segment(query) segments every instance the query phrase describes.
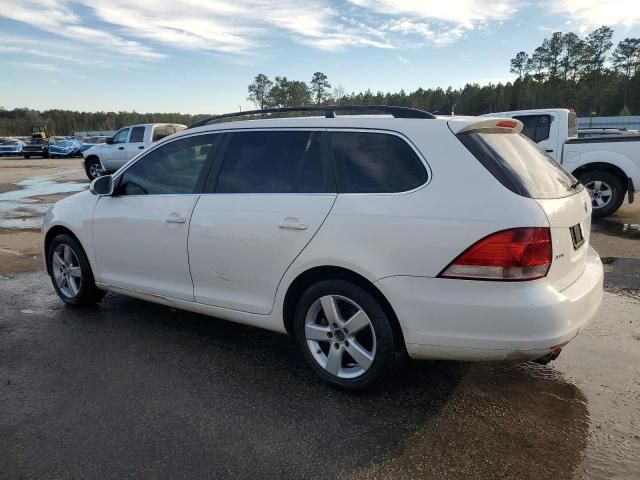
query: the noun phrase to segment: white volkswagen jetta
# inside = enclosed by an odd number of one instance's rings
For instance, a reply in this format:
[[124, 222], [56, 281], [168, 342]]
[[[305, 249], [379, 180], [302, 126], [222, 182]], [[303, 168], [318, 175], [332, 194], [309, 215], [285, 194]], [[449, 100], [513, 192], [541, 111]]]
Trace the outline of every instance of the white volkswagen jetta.
[[[584, 187], [521, 133], [522, 124], [514, 119], [486, 118], [438, 119], [424, 111], [395, 107], [322, 107], [324, 116], [218, 122], [222, 117], [210, 118], [159, 142], [110, 176], [98, 178], [88, 190], [60, 201], [47, 213], [43, 227], [46, 266], [58, 296], [70, 305], [97, 303], [107, 290], [194, 312], [294, 335], [311, 367], [324, 380], [347, 389], [365, 388], [391, 371], [405, 353], [416, 359], [549, 361], [594, 317], [602, 298], [603, 267], [597, 254], [589, 245], [591, 203]], [[335, 116], [338, 109], [378, 111], [384, 115]]]

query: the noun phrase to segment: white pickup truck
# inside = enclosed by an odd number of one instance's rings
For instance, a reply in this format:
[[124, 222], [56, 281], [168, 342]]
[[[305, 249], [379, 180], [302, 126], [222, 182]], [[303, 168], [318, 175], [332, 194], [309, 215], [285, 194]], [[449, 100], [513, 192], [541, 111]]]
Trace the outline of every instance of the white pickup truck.
[[522, 133], [530, 138], [585, 185], [591, 197], [594, 217], [604, 217], [612, 214], [619, 208], [628, 194], [629, 203], [634, 202], [634, 193], [640, 189], [640, 135], [608, 136], [584, 138], [577, 138], [577, 120], [574, 112], [564, 109], [538, 109], [492, 113], [486, 116], [510, 117], [521, 121], [524, 125]]
[[120, 129], [111, 138], [107, 138], [106, 143], [96, 145], [84, 151], [82, 162], [87, 176], [92, 180], [104, 174], [114, 172], [151, 144], [169, 135], [186, 129], [186, 125], [161, 123], [153, 123], [128, 126]]

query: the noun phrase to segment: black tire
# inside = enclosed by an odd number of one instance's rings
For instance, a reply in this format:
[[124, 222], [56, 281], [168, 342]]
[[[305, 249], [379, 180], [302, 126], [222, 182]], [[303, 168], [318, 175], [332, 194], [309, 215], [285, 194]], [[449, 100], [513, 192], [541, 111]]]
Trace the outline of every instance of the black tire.
[[[89, 306], [97, 304], [104, 297], [105, 292], [96, 287], [93, 274], [90, 265], [82, 247], [76, 239], [67, 234], [59, 234], [50, 243], [47, 253], [47, 266], [54, 289], [63, 302], [72, 306]], [[71, 250], [80, 269], [81, 277], [78, 287], [77, 293], [73, 294], [63, 291], [56, 280], [56, 275], [62, 271], [54, 261], [54, 254], [59, 247], [63, 248], [67, 245]]]
[[30, 159], [30, 155], [25, 155], [27, 154], [23, 155], [24, 159]]
[[[583, 185], [587, 187], [596, 182], [601, 182], [601, 185], [607, 186], [612, 194], [606, 197], [601, 197], [601, 201], [606, 200], [605, 205], [599, 206], [597, 198], [592, 197], [592, 204], [593, 210], [591, 215], [595, 218], [601, 218], [609, 216], [619, 209], [623, 202], [625, 197], [626, 191], [623, 180], [618, 176], [607, 171], [599, 170], [592, 170], [578, 173], [577, 177]], [[594, 193], [600, 195], [597, 191]]]
[[[104, 174], [102, 167], [100, 163], [98, 158], [94, 156], [95, 157], [89, 157], [85, 163], [85, 170], [87, 177], [91, 180], [93, 180]], [[95, 169], [99, 169], [102, 173], [94, 176]]]
[[[393, 331], [390, 320], [381, 305], [367, 290], [352, 282], [344, 279], [336, 278], [321, 281], [308, 288], [297, 301], [294, 317], [294, 334], [308, 364], [321, 379], [338, 388], [354, 391], [364, 390], [378, 384], [396, 368], [403, 357], [397, 350]], [[373, 361], [364, 372], [353, 378], [344, 378], [328, 372], [315, 358], [307, 341], [305, 330], [308, 314], [314, 319], [313, 308], [322, 297], [333, 295], [345, 298], [354, 303], [364, 311], [370, 322], [368, 327], [356, 335], [364, 335], [370, 337], [373, 330], [375, 337]], [[353, 343], [354, 335], [343, 340], [337, 349], [341, 352], [340, 365], [344, 365], [347, 369], [354, 364], [360, 366], [350, 355], [344, 355], [343, 351], [348, 353], [348, 348], [355, 345], [349, 343], [349, 338]], [[332, 340], [322, 340], [317, 343], [318, 349], [314, 353], [321, 355], [320, 347], [327, 349], [322, 353], [328, 361], [328, 354], [338, 342], [337, 330], [333, 330], [336, 335]], [[320, 322], [325, 322], [324, 310], [317, 313]], [[338, 309], [348, 308], [350, 304], [346, 304]], [[366, 337], [363, 342], [356, 340], [364, 345], [367, 341]], [[347, 311], [346, 319], [351, 317]]]

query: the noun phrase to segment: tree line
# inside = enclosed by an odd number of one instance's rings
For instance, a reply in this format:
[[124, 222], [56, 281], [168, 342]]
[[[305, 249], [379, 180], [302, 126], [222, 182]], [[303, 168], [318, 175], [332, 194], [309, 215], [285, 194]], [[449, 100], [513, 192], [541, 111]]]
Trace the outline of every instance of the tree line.
[[[557, 107], [573, 108], [579, 116], [602, 116], [640, 114], [640, 38], [626, 38], [613, 47], [613, 29], [603, 26], [582, 37], [574, 33], [555, 32], [531, 52], [520, 51], [510, 60], [509, 69], [516, 77], [514, 81], [484, 85], [470, 83], [461, 88], [422, 88], [409, 92], [402, 90], [395, 92], [370, 91], [347, 93], [341, 85], [332, 87], [326, 74], [316, 71], [308, 82], [275, 75], [273, 79], [259, 73], [248, 86], [248, 98], [258, 109], [309, 105], [340, 104], [382, 104], [412, 107], [443, 114], [451, 113], [473, 115], [508, 110]], [[98, 130], [113, 130], [136, 123], [159, 122], [190, 124], [206, 116], [171, 113], [99, 112], [80, 112], [64, 110], [39, 111], [30, 109], [5, 110], [0, 106], [0, 136], [29, 134], [32, 125], [43, 124], [55, 135], [70, 135], [75, 131]]]

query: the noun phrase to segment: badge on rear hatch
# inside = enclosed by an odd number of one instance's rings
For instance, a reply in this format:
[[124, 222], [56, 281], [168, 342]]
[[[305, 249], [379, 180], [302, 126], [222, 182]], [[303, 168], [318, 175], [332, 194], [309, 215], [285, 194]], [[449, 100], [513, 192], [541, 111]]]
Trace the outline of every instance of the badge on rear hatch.
[[570, 226], [570, 231], [572, 239], [574, 249], [577, 250], [584, 244], [585, 240], [582, 231], [581, 224], [577, 224], [571, 227]]

